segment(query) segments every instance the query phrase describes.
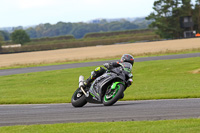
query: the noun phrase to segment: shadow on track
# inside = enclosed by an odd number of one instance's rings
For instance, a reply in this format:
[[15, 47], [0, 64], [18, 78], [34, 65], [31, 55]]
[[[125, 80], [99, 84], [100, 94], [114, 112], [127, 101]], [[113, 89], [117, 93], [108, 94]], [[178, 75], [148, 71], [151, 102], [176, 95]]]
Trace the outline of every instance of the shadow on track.
[[125, 106], [136, 105], [145, 104], [149, 104], [145, 102], [130, 102], [128, 101], [126, 102], [121, 103], [119, 102], [111, 106], [105, 106], [102, 104], [90, 104], [90, 103], [85, 105], [84, 107], [80, 107], [83, 108], [94, 108], [107, 107], [114, 107]]

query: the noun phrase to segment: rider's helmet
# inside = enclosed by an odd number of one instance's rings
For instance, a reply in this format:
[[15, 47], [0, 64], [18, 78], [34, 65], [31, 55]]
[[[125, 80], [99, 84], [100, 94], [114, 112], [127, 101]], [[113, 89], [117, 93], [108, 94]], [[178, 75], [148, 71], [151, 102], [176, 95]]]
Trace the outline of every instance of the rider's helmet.
[[128, 62], [133, 65], [134, 63], [134, 57], [132, 55], [128, 54], [124, 54], [121, 58], [121, 62]]

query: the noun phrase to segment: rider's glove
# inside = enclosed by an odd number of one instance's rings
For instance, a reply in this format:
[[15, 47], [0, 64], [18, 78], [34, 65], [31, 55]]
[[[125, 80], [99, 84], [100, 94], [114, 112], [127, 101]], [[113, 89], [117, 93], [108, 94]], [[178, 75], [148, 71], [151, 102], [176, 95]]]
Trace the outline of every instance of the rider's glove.
[[109, 69], [110, 67], [109, 63], [105, 63], [104, 66], [105, 68]]

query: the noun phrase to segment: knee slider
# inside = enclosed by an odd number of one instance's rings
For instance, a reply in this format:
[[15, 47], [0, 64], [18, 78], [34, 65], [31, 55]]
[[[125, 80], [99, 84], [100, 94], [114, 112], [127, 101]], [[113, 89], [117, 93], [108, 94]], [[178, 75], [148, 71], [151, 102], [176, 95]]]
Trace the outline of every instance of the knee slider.
[[101, 67], [97, 67], [95, 70], [96, 71], [100, 71], [101, 69]]

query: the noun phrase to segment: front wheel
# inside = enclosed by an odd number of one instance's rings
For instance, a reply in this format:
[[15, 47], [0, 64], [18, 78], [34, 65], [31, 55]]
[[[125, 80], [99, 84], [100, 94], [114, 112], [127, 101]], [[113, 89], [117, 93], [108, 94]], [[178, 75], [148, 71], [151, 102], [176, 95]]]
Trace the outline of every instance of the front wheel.
[[79, 87], [74, 93], [71, 99], [71, 102], [74, 107], [83, 107], [87, 102], [85, 96]]
[[123, 84], [117, 84], [115, 88], [113, 89], [111, 89], [111, 87], [108, 88], [103, 99], [103, 104], [106, 106], [110, 106], [117, 102], [122, 96], [125, 88]]

